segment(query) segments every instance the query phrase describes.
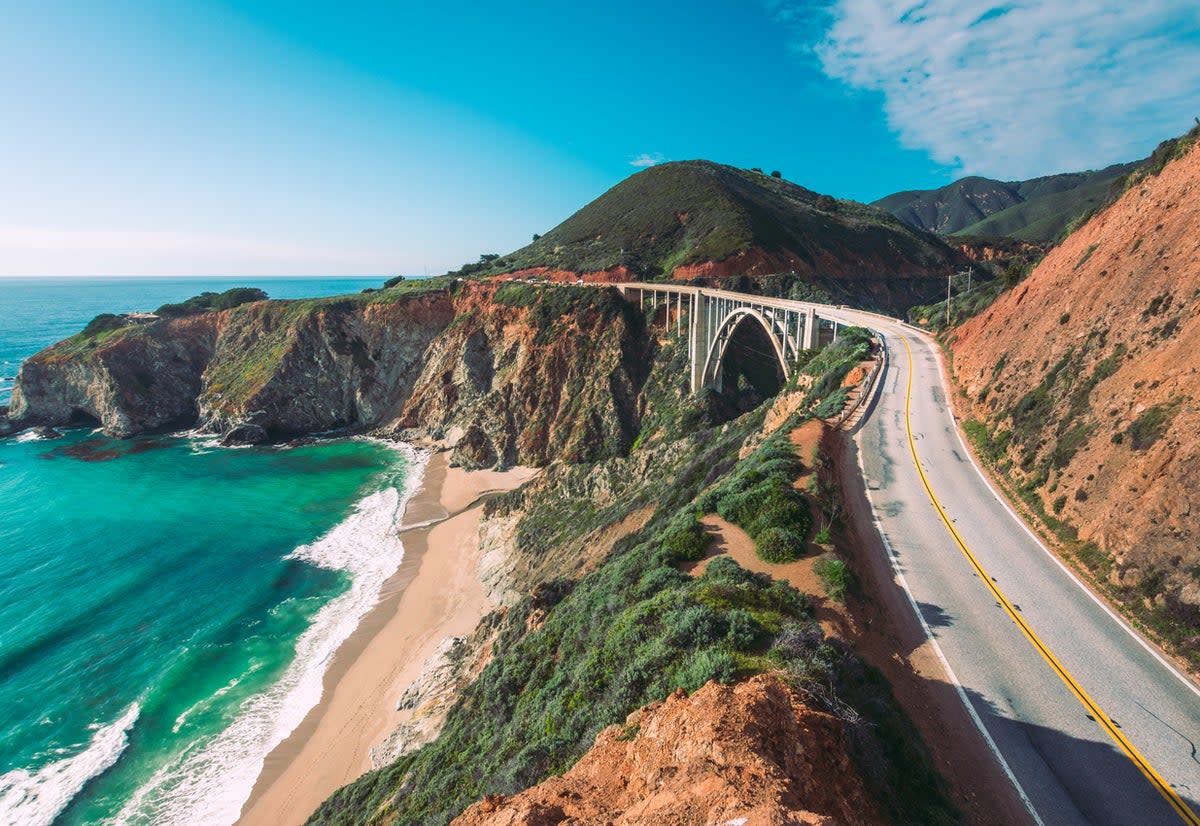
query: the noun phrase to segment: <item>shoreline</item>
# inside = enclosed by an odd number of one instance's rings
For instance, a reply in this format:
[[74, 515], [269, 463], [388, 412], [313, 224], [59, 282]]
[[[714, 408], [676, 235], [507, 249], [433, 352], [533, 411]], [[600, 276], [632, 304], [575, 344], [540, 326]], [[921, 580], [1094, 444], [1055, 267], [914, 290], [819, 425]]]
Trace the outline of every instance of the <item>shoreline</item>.
[[476, 571], [480, 554], [478, 531], [484, 501], [490, 494], [513, 489], [537, 473], [529, 468], [517, 468], [507, 471], [467, 471], [450, 467], [447, 453], [434, 453], [428, 461], [420, 487], [409, 501], [400, 531], [405, 553], [399, 568], [384, 584], [377, 603], [338, 650], [324, 676], [322, 697], [301, 724], [268, 755], [236, 822], [242, 826], [300, 824], [334, 791], [370, 770], [370, 750], [381, 743], [402, 720], [396, 706], [402, 691], [420, 676], [425, 663], [447, 637], [469, 635], [493, 606], [486, 596]]

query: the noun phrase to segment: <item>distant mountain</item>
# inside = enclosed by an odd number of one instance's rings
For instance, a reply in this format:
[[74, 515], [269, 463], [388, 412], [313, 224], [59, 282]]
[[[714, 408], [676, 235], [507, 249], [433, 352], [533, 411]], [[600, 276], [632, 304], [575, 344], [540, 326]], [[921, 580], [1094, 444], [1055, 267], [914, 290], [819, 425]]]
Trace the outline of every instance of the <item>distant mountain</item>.
[[663, 163], [627, 178], [526, 247], [502, 257], [463, 269], [472, 274], [528, 273], [547, 277], [624, 279], [718, 277], [780, 273], [792, 275], [838, 300], [901, 309], [927, 293], [932, 297], [947, 272], [966, 263], [961, 254], [936, 237], [913, 228], [875, 207], [822, 195], [777, 177], [706, 161]]
[[975, 176], [964, 178], [940, 189], [906, 191], [887, 196], [872, 203], [914, 227], [943, 235], [958, 234], [991, 237], [1011, 237], [1036, 243], [1047, 243], [1055, 240], [1073, 219], [1102, 204], [1115, 182], [1139, 166], [1139, 162], [1113, 165], [1097, 171], [1058, 174], [1022, 181], [1001, 181]]

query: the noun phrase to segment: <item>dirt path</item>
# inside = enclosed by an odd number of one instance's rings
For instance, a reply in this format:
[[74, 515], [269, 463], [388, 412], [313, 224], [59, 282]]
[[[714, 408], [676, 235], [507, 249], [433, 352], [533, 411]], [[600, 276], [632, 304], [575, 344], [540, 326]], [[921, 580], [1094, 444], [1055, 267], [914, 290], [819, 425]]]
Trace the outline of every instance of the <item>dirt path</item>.
[[791, 564], [770, 564], [758, 558], [752, 538], [742, 529], [711, 513], [700, 520], [713, 539], [704, 559], [685, 569], [698, 577], [712, 558], [725, 553], [744, 568], [785, 580], [811, 597], [815, 617], [827, 635], [844, 639], [853, 650], [887, 677], [898, 701], [918, 727], [967, 822], [979, 826], [1011, 826], [1032, 823], [1026, 809], [974, 725], [942, 667], [898, 582], [874, 525], [857, 462], [855, 444], [843, 434], [831, 432], [819, 422], [807, 422], [789, 436], [807, 470], [797, 481], [797, 487], [807, 487], [816, 468], [817, 449], [829, 451], [848, 526], [834, 536], [838, 553], [847, 559], [860, 582], [860, 595], [850, 597], [844, 605], [829, 598], [823, 581], [813, 570], [824, 548], [812, 544], [809, 555]]

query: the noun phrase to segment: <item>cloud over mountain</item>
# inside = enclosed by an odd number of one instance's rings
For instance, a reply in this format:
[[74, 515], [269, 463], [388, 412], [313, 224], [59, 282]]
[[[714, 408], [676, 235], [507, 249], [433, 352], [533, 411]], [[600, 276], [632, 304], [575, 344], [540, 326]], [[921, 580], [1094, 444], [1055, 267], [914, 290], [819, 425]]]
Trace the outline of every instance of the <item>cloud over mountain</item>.
[[[1099, 167], [1145, 154], [1159, 139], [1182, 132], [1200, 112], [1200, 6], [1172, 0], [1003, 3], [972, 0], [839, 0], [826, 10], [824, 33], [808, 41], [825, 74], [854, 88], [882, 93], [887, 119], [906, 147], [927, 150], [935, 160], [965, 173], [1027, 178], [1053, 171]], [[799, 18], [814, 19], [793, 6], [776, 5], [775, 17], [800, 31]]]

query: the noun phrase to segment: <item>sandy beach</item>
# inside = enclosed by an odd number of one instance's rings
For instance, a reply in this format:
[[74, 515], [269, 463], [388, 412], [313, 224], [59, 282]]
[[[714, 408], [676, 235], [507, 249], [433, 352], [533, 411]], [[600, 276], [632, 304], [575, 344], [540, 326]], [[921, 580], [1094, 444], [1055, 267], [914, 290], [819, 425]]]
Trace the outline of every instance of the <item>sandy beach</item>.
[[468, 471], [449, 467], [446, 453], [431, 457], [422, 486], [409, 503], [404, 519], [403, 531], [404, 557], [398, 572], [385, 584], [379, 603], [338, 651], [325, 677], [323, 698], [294, 733], [269, 755], [238, 823], [247, 826], [285, 826], [303, 823], [327, 796], [370, 769], [369, 751], [393, 731], [400, 718], [396, 705], [401, 692], [421, 673], [422, 666], [446, 637], [468, 635], [492, 607], [476, 575], [479, 556], [478, 529], [482, 511], [481, 497], [491, 492], [513, 489], [537, 473], [531, 468], [516, 468], [506, 471]]

